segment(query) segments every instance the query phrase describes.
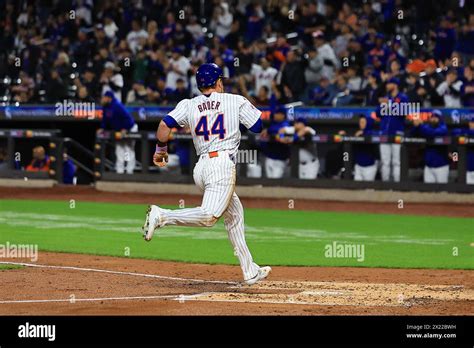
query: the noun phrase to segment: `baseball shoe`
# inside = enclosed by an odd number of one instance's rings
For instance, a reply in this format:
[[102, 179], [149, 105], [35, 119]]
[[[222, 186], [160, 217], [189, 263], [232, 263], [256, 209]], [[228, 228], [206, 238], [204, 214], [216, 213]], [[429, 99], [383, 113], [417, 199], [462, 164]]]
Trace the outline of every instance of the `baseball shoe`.
[[263, 267], [260, 267], [256, 276], [250, 279], [244, 281], [248, 285], [252, 285], [264, 279], [269, 275], [272, 270], [271, 267], [267, 266]]
[[142, 228], [144, 236], [145, 241], [149, 241], [152, 239], [155, 229], [162, 227], [162, 215], [161, 210], [158, 206], [154, 205], [150, 205], [147, 211], [145, 223], [143, 227]]

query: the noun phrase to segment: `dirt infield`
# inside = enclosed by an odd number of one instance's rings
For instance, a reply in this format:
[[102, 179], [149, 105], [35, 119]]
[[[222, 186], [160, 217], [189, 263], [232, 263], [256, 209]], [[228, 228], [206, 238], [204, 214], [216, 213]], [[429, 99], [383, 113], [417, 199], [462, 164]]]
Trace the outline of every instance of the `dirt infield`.
[[[474, 271], [462, 270], [391, 269], [335, 267], [275, 267], [269, 279], [252, 287], [240, 283], [240, 268], [235, 266], [194, 264], [61, 253], [40, 252], [38, 262], [18, 259], [1, 259], [2, 263], [23, 264], [24, 268], [0, 271], [2, 282], [0, 289], [0, 315], [106, 315], [347, 315], [386, 314], [409, 315], [472, 315], [474, 311]], [[295, 201], [295, 209], [327, 211], [340, 211], [473, 217], [473, 206], [447, 204], [411, 204], [405, 201], [405, 209], [398, 209], [396, 202], [391, 204], [303, 201]], [[56, 187], [51, 189], [0, 188], [0, 198], [68, 200], [110, 202], [117, 202], [117, 194], [97, 191], [90, 187]], [[151, 195], [120, 193], [120, 202], [146, 204], [155, 202], [163, 204], [178, 204], [179, 199], [185, 199], [187, 205], [199, 204], [201, 198], [196, 196]], [[287, 200], [263, 199], [242, 199], [245, 207], [280, 209], [289, 209]]]
[[[474, 302], [474, 272], [462, 270], [418, 270], [310, 267], [275, 267], [269, 279], [255, 286], [242, 285], [239, 281], [241, 274], [238, 266], [192, 264], [84, 255], [42, 252], [37, 262], [20, 269], [1, 271], [2, 285], [0, 289], [0, 315], [106, 315], [339, 315], [391, 314], [412, 315], [420, 314], [443, 315], [472, 315]], [[13, 259], [14, 263], [28, 260]]]

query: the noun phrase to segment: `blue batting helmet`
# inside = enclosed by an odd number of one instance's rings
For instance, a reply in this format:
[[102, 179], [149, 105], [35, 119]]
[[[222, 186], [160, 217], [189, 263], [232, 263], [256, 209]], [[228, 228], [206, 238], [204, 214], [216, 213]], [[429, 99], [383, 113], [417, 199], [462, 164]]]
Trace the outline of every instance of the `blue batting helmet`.
[[223, 77], [223, 72], [221, 68], [217, 64], [213, 63], [207, 63], [201, 65], [198, 69], [196, 75], [196, 79], [198, 88], [202, 89], [203, 88], [211, 87], [215, 85], [218, 79]]

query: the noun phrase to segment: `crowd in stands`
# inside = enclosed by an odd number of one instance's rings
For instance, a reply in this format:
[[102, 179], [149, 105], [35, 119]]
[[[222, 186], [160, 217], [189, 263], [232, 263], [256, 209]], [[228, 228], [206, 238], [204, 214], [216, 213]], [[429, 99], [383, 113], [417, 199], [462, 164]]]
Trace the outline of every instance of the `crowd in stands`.
[[386, 82], [395, 77], [409, 100], [427, 106], [457, 107], [474, 105], [474, 13], [472, 1], [393, 0], [350, 1], [346, 0], [269, 0], [216, 0], [194, 1], [170, 0], [64, 0], [21, 1], [1, 0], [0, 5], [0, 103], [53, 103], [67, 99], [98, 102], [102, 93], [110, 88], [123, 103], [171, 105], [184, 98], [199, 94], [194, 77], [197, 67], [204, 62], [215, 62], [225, 70], [227, 91], [246, 96], [260, 106], [270, 106], [300, 101], [307, 105], [327, 106], [376, 105], [384, 94]]
[[[250, 176], [283, 177], [288, 168], [289, 145], [295, 143], [300, 146], [300, 178], [315, 179], [320, 171], [317, 152], [311, 141], [314, 131], [303, 118], [289, 124], [281, 105], [338, 106], [379, 106], [390, 101], [416, 103], [421, 107], [474, 107], [474, 3], [467, 1], [433, 0], [310, 0], [215, 0], [193, 1], [171, 0], [64, 0], [18, 1], [0, 0], [0, 103], [17, 105], [61, 102], [65, 100], [99, 103], [105, 93], [122, 104], [174, 105], [181, 100], [200, 94], [195, 81], [196, 70], [204, 62], [215, 62], [224, 70], [226, 91], [246, 96], [257, 107], [271, 107], [272, 123], [263, 133], [261, 143], [256, 144], [265, 156], [265, 164], [248, 168]], [[400, 180], [400, 144], [382, 144], [379, 149], [372, 146], [355, 147], [355, 180], [372, 181], [380, 168], [381, 180]], [[382, 134], [386, 135], [411, 134], [428, 138], [450, 134], [440, 112], [435, 112], [429, 123], [414, 122], [408, 128], [404, 118], [380, 117], [380, 122], [361, 117], [356, 135]], [[427, 147], [424, 178], [426, 182], [447, 182], [450, 160], [448, 148]], [[455, 130], [454, 134], [473, 135], [474, 121], [466, 128]], [[474, 184], [474, 153], [468, 163], [471, 178], [467, 181]]]

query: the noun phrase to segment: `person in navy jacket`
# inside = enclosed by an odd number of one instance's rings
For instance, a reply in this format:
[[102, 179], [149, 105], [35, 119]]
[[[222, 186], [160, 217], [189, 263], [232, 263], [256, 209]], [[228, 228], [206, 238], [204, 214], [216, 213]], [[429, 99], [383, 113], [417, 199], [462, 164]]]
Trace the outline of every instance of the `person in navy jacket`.
[[[424, 159], [425, 163], [424, 172], [424, 183], [447, 183], [449, 174], [449, 159], [447, 146], [439, 145], [427, 145], [426, 147]], [[434, 110], [428, 124], [423, 124], [420, 118], [413, 120], [414, 128], [411, 134], [416, 135], [420, 135], [430, 140], [436, 137], [448, 135], [448, 129], [444, 121], [442, 114], [440, 110]]]
[[[377, 172], [376, 153], [376, 147], [372, 144], [354, 144], [354, 158], [355, 162], [354, 173], [354, 181], [374, 181]], [[355, 132], [355, 136], [368, 136], [373, 134], [373, 129], [374, 121], [371, 117], [361, 116], [359, 119], [359, 130]]]
[[[112, 91], [107, 91], [102, 97], [101, 102], [103, 109], [103, 114], [99, 132], [105, 130], [109, 130], [117, 132], [122, 132], [124, 135], [128, 132], [138, 132], [138, 127], [133, 118], [122, 103], [117, 100]], [[123, 139], [116, 141], [115, 151], [116, 159], [116, 172], [122, 174], [126, 171], [127, 174], [133, 174], [136, 162], [135, 153], [135, 140]]]
[[[466, 183], [469, 184], [474, 185], [474, 146], [468, 146], [467, 151], [467, 162]], [[452, 133], [453, 136], [463, 136], [474, 137], [474, 118], [469, 120], [468, 128], [458, 128], [453, 130]]]
[[286, 119], [286, 110], [284, 107], [280, 107], [273, 113], [272, 120], [268, 128], [262, 132], [262, 138], [268, 138], [268, 142], [262, 142], [262, 149], [266, 157], [265, 164], [265, 172], [267, 178], [281, 178], [284, 176], [290, 154], [290, 146], [282, 134], [279, 132], [282, 128], [291, 126]]
[[[381, 169], [382, 181], [389, 181], [392, 177], [395, 182], [400, 182], [400, 153], [401, 145], [394, 143], [385, 143], [380, 145], [380, 154], [382, 165]], [[387, 107], [389, 112], [383, 112], [385, 108], [381, 107], [380, 116], [380, 134], [388, 136], [403, 135], [405, 128], [405, 119], [407, 115], [403, 114], [396, 114], [389, 111], [393, 110], [389, 107]], [[399, 88], [400, 82], [398, 78], [393, 77], [386, 82], [387, 97], [380, 99], [381, 103], [389, 106], [397, 103], [400, 104], [399, 110], [403, 110], [402, 105], [406, 106], [408, 102], [408, 98], [405, 94], [400, 92]]]

